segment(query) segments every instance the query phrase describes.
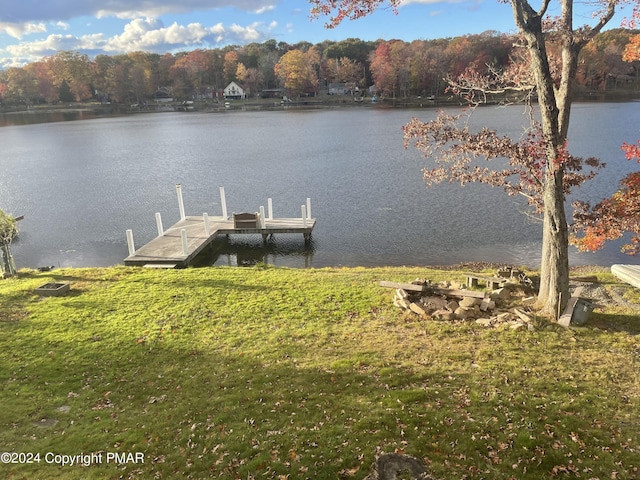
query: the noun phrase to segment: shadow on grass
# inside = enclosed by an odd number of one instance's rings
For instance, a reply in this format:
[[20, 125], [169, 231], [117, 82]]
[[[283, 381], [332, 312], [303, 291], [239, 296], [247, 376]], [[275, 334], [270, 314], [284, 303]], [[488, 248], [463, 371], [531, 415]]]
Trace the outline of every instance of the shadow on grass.
[[604, 331], [617, 332], [625, 332], [634, 335], [640, 334], [640, 316], [628, 314], [618, 314], [592, 313], [586, 324], [587, 325]]
[[[473, 469], [482, 478], [552, 479], [554, 470], [573, 465], [565, 459], [581, 456], [581, 467], [598, 477], [630, 462], [621, 439], [635, 434], [619, 431], [614, 397], [606, 386], [591, 389], [556, 369], [530, 359], [517, 371], [503, 370], [503, 361], [492, 362], [488, 352], [477, 368], [461, 369], [469, 360], [464, 352], [443, 352], [456, 367], [400, 366], [374, 352], [358, 352], [357, 344], [342, 348], [331, 346], [332, 358], [324, 357], [322, 344], [302, 349], [292, 337], [265, 348], [245, 338], [234, 344], [220, 337], [199, 341], [185, 333], [182, 342], [160, 339], [137, 344], [132, 336], [77, 342], [71, 335], [62, 340], [56, 328], [48, 340], [46, 331], [5, 343], [12, 353], [3, 359], [7, 381], [0, 395], [0, 443], [15, 451], [57, 451], [69, 454], [101, 451], [144, 452], [145, 464], [96, 465], [86, 469], [64, 469], [67, 479], [115, 477], [174, 478], [188, 471], [192, 478], [365, 478], [377, 451], [399, 451], [428, 460], [436, 478], [463, 478]], [[48, 478], [56, 467], [49, 465], [9, 465], [8, 478]], [[537, 333], [517, 339], [544, 338], [553, 333]], [[53, 426], [42, 429], [43, 419]]]

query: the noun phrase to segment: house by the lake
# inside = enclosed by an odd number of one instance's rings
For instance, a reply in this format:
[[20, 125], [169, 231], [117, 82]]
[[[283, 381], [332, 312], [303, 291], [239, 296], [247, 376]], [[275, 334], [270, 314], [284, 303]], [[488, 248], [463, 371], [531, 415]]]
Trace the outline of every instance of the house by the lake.
[[231, 99], [236, 100], [245, 99], [246, 95], [244, 89], [236, 83], [232, 81], [224, 90], [224, 99]]
[[153, 93], [152, 97], [154, 102], [159, 103], [169, 103], [174, 101], [173, 96], [169, 88], [161, 87]]

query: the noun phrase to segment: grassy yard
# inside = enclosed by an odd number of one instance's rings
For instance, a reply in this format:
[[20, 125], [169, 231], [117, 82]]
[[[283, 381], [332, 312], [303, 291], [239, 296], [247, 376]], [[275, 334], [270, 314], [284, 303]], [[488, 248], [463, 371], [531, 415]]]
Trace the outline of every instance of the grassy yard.
[[[556, 478], [617, 479], [640, 478], [640, 318], [621, 307], [595, 311], [586, 327], [565, 329], [551, 325], [533, 330], [486, 329], [473, 323], [427, 321], [394, 308], [391, 290], [378, 287], [378, 280], [410, 281], [416, 278], [462, 280], [462, 272], [407, 268], [346, 269], [210, 268], [163, 271], [118, 267], [113, 268], [56, 270], [47, 273], [23, 272], [16, 279], [0, 280], [0, 451], [15, 452], [8, 463], [0, 465], [1, 477], [12, 479], [224, 478], [229, 479], [361, 479], [368, 475], [377, 452], [402, 452], [425, 460], [434, 477], [445, 479], [537, 479]], [[49, 281], [70, 281], [73, 287], [67, 297], [40, 298], [32, 290]], [[599, 274], [606, 289], [618, 285], [611, 275]], [[640, 304], [640, 295], [629, 286], [625, 299]]]

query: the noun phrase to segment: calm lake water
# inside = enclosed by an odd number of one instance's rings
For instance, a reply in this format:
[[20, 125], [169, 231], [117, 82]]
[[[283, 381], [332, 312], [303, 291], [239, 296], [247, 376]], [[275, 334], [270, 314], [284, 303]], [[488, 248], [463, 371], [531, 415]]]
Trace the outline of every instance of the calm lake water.
[[[311, 245], [306, 248], [301, 235], [280, 235], [264, 246], [260, 236], [231, 236], [230, 241], [216, 241], [216, 251], [200, 263], [232, 265], [264, 261], [277, 265], [296, 267], [406, 265], [444, 265], [472, 260], [538, 266], [541, 246], [541, 226], [525, 215], [525, 201], [481, 185], [424, 187], [420, 169], [429, 163], [417, 150], [403, 150], [401, 127], [415, 116], [427, 121], [437, 114], [433, 109], [400, 110], [366, 107], [358, 108], [268, 111], [232, 111], [220, 113], [157, 113], [16, 125], [3, 119], [0, 130], [0, 210], [25, 217], [13, 249], [18, 267], [59, 266], [103, 266], [121, 264], [128, 254], [125, 231], [132, 228], [138, 247], [156, 236], [155, 212], [161, 212], [165, 228], [180, 219], [175, 184], [182, 184], [186, 215], [221, 215], [219, 186], [225, 186], [228, 212], [257, 211], [272, 197], [276, 217], [295, 217], [308, 196], [317, 222]], [[614, 192], [621, 177], [639, 166], [624, 159], [619, 144], [640, 139], [640, 102], [574, 104], [570, 149], [576, 155], [601, 157], [609, 166], [595, 179], [575, 196], [595, 201]], [[488, 125], [518, 137], [527, 121], [522, 106], [481, 108], [473, 114], [471, 125]], [[620, 253], [618, 244], [594, 254], [571, 253], [570, 263], [606, 265], [634, 260]]]

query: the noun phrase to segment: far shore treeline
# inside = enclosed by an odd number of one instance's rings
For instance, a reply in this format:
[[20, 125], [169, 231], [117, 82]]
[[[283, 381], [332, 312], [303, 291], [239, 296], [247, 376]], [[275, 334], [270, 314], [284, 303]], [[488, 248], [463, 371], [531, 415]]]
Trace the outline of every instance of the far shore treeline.
[[[410, 42], [391, 40], [364, 41], [356, 38], [318, 43], [300, 42], [293, 45], [273, 40], [245, 45], [162, 54], [139, 52], [117, 55], [99, 55], [94, 58], [80, 52], [64, 51], [20, 68], [15, 67], [0, 71], [0, 109], [64, 102], [96, 101], [130, 105], [148, 103], [169, 98], [175, 101], [215, 101], [223, 97], [225, 88], [233, 81], [241, 88], [241, 98], [255, 98], [316, 96], [322, 94], [404, 98], [413, 96], [436, 97], [445, 93], [447, 77], [455, 78], [469, 68], [479, 71], [503, 68], [508, 65], [516, 44], [517, 37], [488, 30], [481, 34], [431, 40], [417, 40]], [[606, 93], [633, 94], [640, 90], [640, 61], [623, 62], [623, 50], [637, 30], [613, 29], [601, 33], [581, 51], [575, 91], [580, 96]]]

